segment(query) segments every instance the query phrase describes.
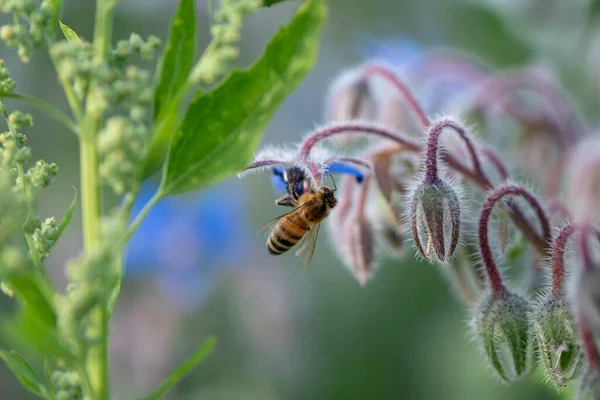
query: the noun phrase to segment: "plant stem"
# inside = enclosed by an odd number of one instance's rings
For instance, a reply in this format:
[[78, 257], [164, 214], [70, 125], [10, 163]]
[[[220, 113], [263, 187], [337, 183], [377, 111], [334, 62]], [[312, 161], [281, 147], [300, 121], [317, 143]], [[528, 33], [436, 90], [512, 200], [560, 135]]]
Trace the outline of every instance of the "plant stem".
[[153, 196], [145, 205], [136, 218], [131, 224], [128, 230], [123, 238], [121, 245], [124, 246], [129, 240], [137, 230], [147, 215], [157, 202], [162, 199], [163, 195], [160, 188]]
[[[83, 120], [80, 143], [82, 202], [82, 218], [85, 253], [92, 253], [100, 248], [101, 244], [100, 229], [100, 201], [98, 163], [98, 156], [96, 146], [96, 138], [102, 122], [102, 113], [95, 110], [97, 91], [96, 85], [92, 82], [86, 101], [86, 113]], [[89, 348], [86, 360], [86, 366], [94, 396], [97, 400], [108, 400], [110, 392], [108, 378], [108, 316], [106, 300], [110, 297], [107, 292], [106, 297], [92, 312], [89, 329], [91, 335], [99, 337], [99, 342]], [[93, 47], [94, 53], [94, 64], [100, 66], [105, 63], [111, 41], [112, 21], [112, 10], [116, 4], [116, 0], [97, 0], [96, 9]]]
[[498, 298], [504, 295], [506, 292], [499, 269], [494, 260], [493, 253], [489, 241], [488, 232], [489, 220], [493, 209], [496, 203], [506, 196], [510, 195], [519, 196], [526, 200], [535, 211], [540, 221], [543, 237], [550, 237], [550, 229], [548, 219], [544, 211], [536, 197], [524, 187], [517, 185], [504, 185], [493, 191], [487, 198], [482, 208], [479, 220], [479, 228], [478, 233], [479, 245], [482, 261], [485, 267], [493, 298]]
[[473, 170], [477, 175], [485, 176], [481, 167], [478, 155], [473, 142], [467, 134], [465, 130], [461, 125], [454, 121], [446, 118], [442, 118], [430, 124], [428, 128], [428, 136], [425, 157], [425, 182], [432, 184], [438, 181], [438, 151], [439, 137], [445, 128], [451, 128], [454, 132], [458, 134], [465, 144], [472, 158]]
[[565, 294], [565, 280], [566, 274], [564, 262], [564, 256], [566, 249], [567, 243], [570, 237], [577, 228], [577, 223], [571, 222], [563, 227], [556, 236], [553, 245], [551, 261], [552, 287], [552, 294], [555, 296], [560, 296]]

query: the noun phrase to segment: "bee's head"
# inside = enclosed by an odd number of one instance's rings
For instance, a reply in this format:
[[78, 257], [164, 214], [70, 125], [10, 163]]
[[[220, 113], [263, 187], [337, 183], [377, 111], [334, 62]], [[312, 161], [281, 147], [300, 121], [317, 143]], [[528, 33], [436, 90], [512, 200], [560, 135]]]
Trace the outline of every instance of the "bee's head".
[[337, 199], [336, 199], [334, 194], [334, 190], [327, 186], [322, 186], [318, 191], [323, 197], [323, 199], [330, 208], [334, 208], [337, 203]]

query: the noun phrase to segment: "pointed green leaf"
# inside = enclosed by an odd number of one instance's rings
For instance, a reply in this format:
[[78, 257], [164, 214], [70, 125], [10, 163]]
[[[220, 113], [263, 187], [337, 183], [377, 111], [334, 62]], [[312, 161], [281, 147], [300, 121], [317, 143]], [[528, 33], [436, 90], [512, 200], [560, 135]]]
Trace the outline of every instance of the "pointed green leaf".
[[173, 387], [187, 375], [206, 357], [213, 351], [216, 345], [217, 341], [215, 337], [211, 336], [205, 340], [201, 347], [191, 356], [177, 367], [157, 388], [152, 394], [139, 400], [155, 400], [159, 399], [163, 396]]
[[68, 208], [58, 228], [57, 232], [57, 236], [55, 241], [59, 241], [58, 240], [71, 221], [76, 204], [77, 198], [77, 191], [75, 187], [73, 187], [74, 191], [74, 195], [73, 199]]
[[168, 41], [158, 67], [158, 82], [155, 93], [154, 108], [155, 118], [159, 116], [163, 105], [169, 102], [174, 96], [180, 88], [184, 86], [194, 63], [195, 52], [196, 15], [195, 11], [194, 0], [181, 0], [178, 8], [171, 22], [170, 32]]
[[286, 0], [264, 0], [263, 2], [263, 6], [268, 7], [270, 7], [275, 4], [285, 1]]
[[309, 0], [299, 7], [290, 24], [282, 28], [270, 42], [261, 58], [248, 70], [232, 72], [228, 78], [212, 92], [195, 96], [185, 114], [183, 122], [174, 135], [163, 174], [162, 194], [179, 193], [204, 188], [232, 175], [245, 166], [255, 151], [264, 130], [277, 109], [284, 99], [297, 88], [311, 69], [316, 60], [320, 27], [325, 15], [325, 6], [322, 0]]
[[76, 33], [71, 28], [59, 21], [59, 24], [62, 31], [66, 39], [71, 43], [77, 43], [83, 45], [82, 41]]
[[143, 178], [151, 175], [159, 166], [165, 156], [168, 145], [176, 126], [179, 107], [184, 97], [181, 92], [187, 93], [186, 81], [194, 64], [195, 54], [196, 16], [194, 0], [181, 0], [172, 21], [168, 40], [158, 67], [158, 83], [155, 90], [154, 107], [154, 128], [143, 170]]
[[0, 357], [21, 383], [26, 389], [38, 395], [43, 396], [43, 393], [47, 393], [47, 389], [45, 389], [44, 385], [39, 379], [33, 370], [24, 358], [20, 354], [13, 350], [8, 352], [0, 348]]

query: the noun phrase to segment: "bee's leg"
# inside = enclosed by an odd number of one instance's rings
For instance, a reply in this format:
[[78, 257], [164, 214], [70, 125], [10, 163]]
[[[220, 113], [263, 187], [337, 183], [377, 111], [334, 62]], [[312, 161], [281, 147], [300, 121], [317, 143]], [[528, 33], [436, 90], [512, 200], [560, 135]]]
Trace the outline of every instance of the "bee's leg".
[[288, 194], [285, 194], [275, 200], [276, 205], [283, 206], [294, 207], [294, 203], [293, 201]]

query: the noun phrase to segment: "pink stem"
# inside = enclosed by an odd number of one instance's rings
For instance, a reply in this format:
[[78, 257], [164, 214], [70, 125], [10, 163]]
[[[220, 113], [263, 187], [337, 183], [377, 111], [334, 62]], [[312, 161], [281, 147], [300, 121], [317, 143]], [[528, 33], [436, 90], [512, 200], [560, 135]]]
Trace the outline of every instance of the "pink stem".
[[364, 74], [367, 77], [374, 75], [378, 75], [387, 80], [395, 87], [402, 96], [411, 110], [413, 111], [423, 128], [426, 128], [429, 123], [427, 116], [409, 89], [398, 77], [393, 71], [385, 66], [377, 64], [366, 66]]
[[516, 195], [525, 199], [535, 211], [539, 219], [544, 233], [544, 237], [549, 237], [550, 228], [547, 216], [536, 197], [524, 187], [517, 185], [504, 185], [494, 190], [487, 198], [482, 209], [479, 220], [479, 230], [478, 234], [480, 251], [486, 271], [493, 297], [498, 298], [504, 296], [507, 291], [503, 283], [502, 278], [496, 263], [495, 263], [492, 250], [489, 241], [488, 232], [489, 220], [495, 204], [507, 195]]
[[555, 238], [553, 245], [553, 249], [551, 259], [552, 289], [552, 294], [557, 297], [565, 295], [565, 276], [566, 276], [564, 256], [569, 238], [577, 228], [577, 223], [571, 222], [562, 228]]
[[316, 130], [305, 139], [299, 151], [300, 157], [306, 159], [314, 145], [318, 142], [324, 139], [335, 135], [352, 133], [357, 134], [368, 134], [380, 136], [389, 139], [406, 147], [417, 153], [421, 148], [418, 142], [406, 135], [400, 133], [372, 123], [350, 122], [346, 123], [332, 125]]
[[425, 176], [425, 182], [432, 184], [438, 181], [438, 149], [439, 137], [445, 128], [451, 128], [458, 134], [465, 144], [471, 156], [473, 165], [473, 169], [479, 176], [485, 176], [482, 170], [480, 162], [474, 145], [462, 126], [456, 122], [446, 118], [435, 121], [428, 127], [428, 135], [425, 165], [426, 165]]

